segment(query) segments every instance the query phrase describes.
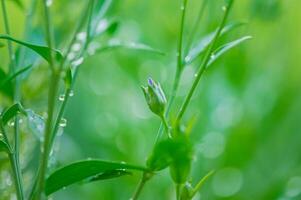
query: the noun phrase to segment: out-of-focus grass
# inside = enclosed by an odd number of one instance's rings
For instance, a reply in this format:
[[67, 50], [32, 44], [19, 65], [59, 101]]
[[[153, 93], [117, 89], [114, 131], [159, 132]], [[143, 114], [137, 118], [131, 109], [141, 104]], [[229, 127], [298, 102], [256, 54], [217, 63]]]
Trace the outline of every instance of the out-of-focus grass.
[[[212, 169], [216, 170], [215, 175], [205, 185], [197, 199], [266, 200], [291, 200], [301, 198], [301, 158], [300, 154], [301, 128], [301, 59], [301, 17], [299, 0], [284, 1], [276, 0], [251, 0], [247, 1], [236, 1], [231, 19], [248, 21], [248, 24], [236, 34], [251, 34], [254, 39], [229, 53], [215, 64], [211, 68], [205, 76], [188, 110], [187, 117], [197, 113], [198, 121], [192, 133], [197, 151], [192, 174], [199, 178]], [[165, 91], [169, 91], [175, 67], [175, 47], [177, 39], [180, 1], [168, 0], [139, 1], [135, 0], [118, 0], [114, 4], [109, 14], [120, 19], [121, 25], [118, 30], [118, 37], [125, 40], [142, 41], [166, 52], [166, 57], [132, 51], [120, 50], [106, 53], [87, 60], [81, 69], [74, 96], [69, 104], [66, 117], [68, 124], [64, 134], [59, 140], [59, 149], [55, 154], [58, 158], [58, 164], [64, 164], [79, 159], [91, 157], [113, 160], [122, 160], [133, 163], [143, 164], [154, 142], [159, 122], [148, 110], [139, 86], [150, 76], [161, 82]], [[140, 174], [128, 177], [85, 185], [75, 185], [54, 195], [53, 199], [129, 199], [138, 181]], [[45, 87], [48, 82], [34, 78], [46, 74], [46, 67], [33, 70], [35, 75], [30, 76], [23, 89], [25, 105], [42, 113], [45, 109]], [[72, 2], [68, 1], [55, 1], [54, 16], [58, 41], [63, 39], [74, 25], [74, 21], [80, 10], [80, 0]], [[168, 172], [164, 171], [148, 183], [140, 199], [174, 199], [173, 187]], [[214, 29], [222, 13], [222, 0], [210, 4], [200, 25], [198, 34], [203, 34]], [[14, 36], [22, 38], [24, 14], [13, 5], [9, 4], [12, 31]], [[195, 66], [189, 66], [185, 71], [180, 88], [180, 97], [176, 100], [178, 106], [191, 84], [191, 80], [195, 72]], [[191, 28], [200, 1], [194, 0], [190, 2], [186, 36]], [[6, 49], [0, 49], [1, 68], [7, 64]], [[3, 33], [3, 23], [0, 19], [0, 33]], [[0, 181], [0, 192], [6, 189], [1, 187]], [[4, 98], [0, 97], [3, 104]]]

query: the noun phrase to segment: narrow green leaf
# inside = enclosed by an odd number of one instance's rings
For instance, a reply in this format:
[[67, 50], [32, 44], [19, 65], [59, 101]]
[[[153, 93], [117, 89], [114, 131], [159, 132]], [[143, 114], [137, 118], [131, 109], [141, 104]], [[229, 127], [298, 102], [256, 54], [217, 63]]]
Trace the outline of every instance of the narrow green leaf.
[[1, 115], [1, 119], [4, 126], [13, 118], [18, 114], [23, 113], [25, 113], [24, 109], [22, 108], [21, 104], [17, 103], [15, 104], [9, 108], [4, 111]]
[[[195, 47], [191, 49], [185, 58], [185, 64], [189, 64], [191, 63], [197, 58], [205, 52], [206, 48], [210, 45], [213, 40], [216, 33], [216, 31], [214, 31], [203, 38], [199, 41]], [[221, 37], [222, 36], [233, 30], [246, 24], [247, 23], [241, 22], [235, 22], [237, 23], [232, 23], [224, 27], [221, 33]]]
[[5, 45], [4, 44], [0, 42], [0, 48], [3, 48]]
[[214, 170], [211, 171], [202, 178], [193, 189], [191, 194], [190, 196], [191, 200], [201, 188], [208, 179], [214, 174]]
[[129, 171], [125, 170], [111, 170], [113, 171], [108, 171], [97, 175], [89, 179], [88, 182], [91, 182], [103, 180], [117, 178], [122, 176], [131, 175], [133, 174]]
[[63, 58], [62, 54], [57, 50], [52, 49], [52, 50], [49, 47], [37, 45], [32, 44], [19, 40], [18, 40], [7, 35], [0, 35], [0, 39], [8, 40], [19, 44], [31, 49], [32, 50], [34, 51], [42, 57], [47, 61], [50, 62], [51, 58], [50, 59], [50, 54], [51, 50], [54, 53], [55, 57], [58, 61], [61, 61]]
[[238, 39], [234, 41], [228, 43], [220, 47], [216, 50], [213, 53], [209, 62], [207, 66], [208, 67], [220, 57], [227, 52], [233, 48], [248, 40], [252, 39], [252, 37], [250, 36], [245, 36], [243, 37]]
[[113, 39], [109, 41], [108, 44], [98, 47], [95, 51], [95, 53], [99, 53], [110, 50], [123, 48], [133, 50], [144, 51], [154, 53], [161, 55], [163, 55], [165, 54], [161, 51], [153, 48], [145, 44], [132, 42], [122, 42], [121, 40], [115, 39]]
[[13, 86], [11, 82], [7, 82], [7, 83], [2, 85], [1, 83], [3, 79], [4, 80], [8, 78], [8, 76], [2, 69], [1, 67], [0, 69], [0, 92], [12, 99], [13, 95]]
[[0, 89], [10, 82], [11, 81], [13, 80], [20, 75], [21, 75], [26, 72], [30, 69], [31, 69], [33, 65], [30, 65], [26, 67], [21, 69], [14, 74], [10, 76], [5, 78], [4, 80], [0, 81]]
[[86, 179], [100, 174], [109, 172], [113, 170], [129, 169], [143, 171], [149, 170], [144, 167], [115, 162], [106, 161], [98, 160], [87, 160], [85, 161], [79, 161], [63, 167], [59, 169], [54, 172], [47, 178], [45, 188], [45, 192], [47, 196], [65, 187]]
[[0, 152], [4, 152], [9, 153], [10, 152], [8, 144], [2, 140], [0, 140]]

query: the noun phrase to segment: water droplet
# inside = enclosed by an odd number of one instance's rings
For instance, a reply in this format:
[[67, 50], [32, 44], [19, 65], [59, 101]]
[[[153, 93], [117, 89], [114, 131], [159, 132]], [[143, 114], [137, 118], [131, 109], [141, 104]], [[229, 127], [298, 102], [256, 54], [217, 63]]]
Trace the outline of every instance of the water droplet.
[[67, 125], [67, 120], [64, 118], [63, 117], [60, 121], [59, 126], [62, 127], [66, 127]]
[[87, 34], [86, 32], [81, 32], [79, 33], [78, 33], [76, 38], [78, 39], [76, 40], [82, 41], [82, 42], [86, 40]]
[[194, 77], [197, 77], [199, 75], [196, 73], [195, 72]]
[[108, 25], [108, 24], [107, 20], [101, 20], [98, 24], [96, 30], [97, 33], [101, 33], [107, 29]]
[[213, 54], [209, 57], [212, 59], [213, 59], [217, 56], [214, 54]]
[[189, 55], [185, 57], [185, 62], [187, 63], [191, 61], [191, 55], [190, 57]]
[[53, 4], [53, 0], [47, 0], [46, 2], [46, 6], [49, 7]]
[[72, 89], [69, 93], [69, 96], [72, 97], [74, 96], [74, 91]]
[[185, 10], [185, 6], [183, 4], [180, 9], [183, 11]]
[[64, 101], [65, 100], [65, 96], [66, 95], [62, 94], [60, 95], [59, 96], [59, 101]]
[[5, 184], [8, 186], [11, 186], [12, 184], [12, 180], [10, 176], [7, 176], [5, 180]]
[[23, 119], [19, 119], [18, 122], [20, 124], [24, 123], [23, 122]]
[[226, 5], [225, 7], [224, 5], [222, 8], [223, 11], [226, 11], [227, 9]]
[[77, 59], [71, 63], [73, 67], [76, 67], [82, 64], [84, 60], [84, 59], [85, 58], [81, 57]]
[[74, 52], [70, 52], [67, 57], [68, 60], [71, 61], [75, 59], [76, 55]]
[[10, 121], [9, 123], [8, 121], [8, 126], [12, 127], [16, 124], [15, 123], [14, 121]]
[[82, 45], [79, 43], [75, 43], [74, 45], [73, 43], [72, 50], [73, 52], [77, 52], [80, 51]]

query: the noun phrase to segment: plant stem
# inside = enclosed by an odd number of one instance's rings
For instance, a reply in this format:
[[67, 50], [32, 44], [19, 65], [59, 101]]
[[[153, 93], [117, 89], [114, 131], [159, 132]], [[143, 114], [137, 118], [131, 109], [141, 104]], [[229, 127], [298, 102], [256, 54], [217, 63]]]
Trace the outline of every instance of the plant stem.
[[167, 133], [169, 138], [171, 138], [172, 137], [170, 131], [170, 126], [169, 126], [165, 116], [163, 115], [162, 114], [161, 119]]
[[203, 61], [200, 66], [195, 79], [192, 86], [187, 95], [181, 107], [176, 120], [177, 124], [179, 123], [183, 116], [188, 106], [198, 84], [203, 74], [206, 69], [206, 67], [210, 60], [210, 58], [214, 49], [221, 32], [226, 22], [231, 8], [234, 0], [230, 0], [227, 8], [225, 12], [225, 14], [217, 31], [212, 42], [208, 48], [204, 57]]
[[[22, 174], [20, 169], [19, 158], [19, 153], [20, 153], [19, 149], [20, 145], [19, 124], [19, 120], [17, 116], [15, 117], [14, 134], [14, 149], [9, 155], [10, 160], [12, 167], [13, 174], [15, 182], [16, 191], [18, 199], [23, 200], [24, 198], [22, 179]], [[11, 41], [7, 41], [8, 46], [8, 50], [10, 61], [10, 73], [14, 74], [16, 70], [16, 62]], [[6, 34], [10, 36], [10, 29], [9, 25], [7, 12], [6, 7], [5, 0], [1, 0], [1, 4], [4, 22]], [[19, 91], [18, 78], [16, 78], [14, 84], [14, 92], [13, 96], [14, 102], [18, 102], [20, 97], [19, 96]], [[6, 137], [7, 143], [8, 141]], [[4, 131], [4, 126], [3, 129]]]
[[[187, 6], [188, 0], [184, 0], [182, 1], [181, 10], [180, 28], [179, 39], [178, 37], [177, 56], [177, 63], [175, 77], [173, 83], [171, 92], [167, 107], [165, 114], [165, 118], [169, 117], [168, 116], [176, 96], [178, 89], [181, 76], [183, 67], [184, 67], [183, 64], [183, 41], [184, 29]], [[163, 124], [161, 124], [158, 131], [155, 144], [157, 144], [162, 135], [163, 131]]]
[[176, 184], [176, 200], [180, 200], [181, 190], [181, 184]]
[[144, 172], [141, 179], [140, 180], [140, 181], [131, 199], [132, 200], [137, 200], [143, 189], [147, 181], [151, 178], [153, 174], [150, 172]]
[[201, 20], [202, 16], [203, 17], [206, 6], [208, 2], [208, 0], [203, 0], [202, 5], [201, 3], [200, 11], [195, 22], [193, 26], [193, 28], [189, 37], [188, 40], [186, 48], [186, 52], [188, 52], [190, 49], [192, 45], [195, 38], [195, 36], [197, 32], [198, 25]]
[[[48, 113], [46, 125], [44, 141], [42, 151], [42, 157], [40, 165], [39, 173], [37, 181], [36, 195], [33, 197], [36, 199], [41, 199], [42, 194], [44, 189], [45, 182], [45, 178], [47, 170], [49, 155], [51, 148], [50, 143], [51, 145], [51, 134], [53, 122], [55, 106], [55, 100], [56, 100], [59, 83], [60, 77], [60, 73], [55, 71], [54, 62], [53, 56], [51, 50], [50, 53], [50, 67], [52, 71], [50, 79], [50, 84], [48, 96], [48, 108], [47, 115]], [[50, 17], [48, 8], [46, 0], [43, 0], [43, 4], [45, 15], [45, 21], [46, 37], [47, 43], [49, 48], [52, 49], [52, 45], [53, 43], [51, 31], [50, 26]]]
[[[162, 118], [162, 122], [159, 128], [156, 138], [155, 144], [154, 146], [157, 144], [161, 137], [163, 132], [163, 126], [168, 130], [167, 134], [168, 132], [169, 137], [171, 137], [169, 130], [168, 124], [166, 119], [168, 116], [172, 105], [176, 96], [178, 89], [181, 76], [183, 67], [183, 60], [182, 56], [183, 52], [183, 43], [184, 27], [185, 21], [186, 11], [188, 0], [183, 0], [181, 6], [181, 12], [180, 29], [178, 45], [177, 50], [177, 64], [175, 76], [173, 83], [172, 89], [165, 114]], [[139, 191], [137, 193], [137, 190], [134, 194], [138, 193], [136, 198], [133, 198], [134, 200], [138, 198], [139, 194], [142, 190], [144, 186], [146, 181], [144, 180], [143, 179], [143, 175], [138, 186]]]

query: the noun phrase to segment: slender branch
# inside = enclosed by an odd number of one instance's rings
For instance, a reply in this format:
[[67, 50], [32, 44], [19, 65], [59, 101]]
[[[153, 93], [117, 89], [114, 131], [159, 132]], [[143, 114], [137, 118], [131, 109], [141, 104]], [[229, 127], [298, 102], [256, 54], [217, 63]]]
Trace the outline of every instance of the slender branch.
[[131, 199], [132, 200], [137, 200], [141, 193], [144, 187], [147, 182], [153, 175], [151, 172], [144, 172], [141, 179], [140, 180], [140, 181]]
[[[181, 76], [183, 67], [183, 60], [182, 56], [183, 52], [183, 43], [184, 27], [185, 21], [186, 11], [188, 0], [183, 0], [181, 6], [181, 10], [180, 29], [179, 38], [177, 50], [177, 63], [175, 77], [173, 83], [172, 89], [165, 114], [162, 118], [162, 122], [157, 133], [157, 134], [154, 147], [157, 144], [161, 137], [163, 132], [163, 127], [168, 130], [169, 137], [171, 137], [166, 119], [168, 116], [172, 105], [176, 96], [178, 89]], [[145, 184], [142, 176], [138, 187], [139, 191], [138, 192], [136, 191], [134, 197], [137, 197], [134, 199], [137, 199]]]
[[[171, 92], [166, 111], [165, 115], [166, 119], [168, 116], [176, 96], [178, 89], [182, 72], [183, 67], [183, 41], [184, 31], [185, 19], [186, 15], [187, 7], [188, 0], [184, 0], [182, 1], [181, 10], [180, 28], [179, 39], [178, 37], [177, 56], [177, 63], [175, 76]], [[163, 124], [161, 124], [158, 131], [156, 138], [155, 144], [157, 144], [162, 135], [163, 131]]]
[[[33, 197], [36, 199], [41, 199], [42, 194], [44, 189], [45, 182], [45, 178], [48, 164], [50, 149], [51, 151], [50, 143], [51, 145], [51, 132], [53, 123], [55, 104], [55, 100], [56, 100], [59, 83], [60, 77], [60, 73], [55, 71], [54, 63], [54, 59], [51, 50], [50, 53], [50, 67], [52, 71], [50, 79], [50, 85], [48, 95], [48, 107], [47, 112], [48, 116], [46, 124], [45, 132], [45, 136], [43, 146], [42, 153], [42, 157], [40, 165], [39, 173], [37, 181], [36, 195]], [[46, 37], [47, 43], [49, 48], [52, 49], [53, 45], [53, 41], [51, 31], [50, 18], [49, 9], [47, 5], [47, 0], [43, 0], [43, 4], [45, 15], [45, 23]]]
[[180, 200], [181, 190], [181, 184], [176, 184], [175, 188], [176, 186], [176, 200]]
[[190, 49], [195, 38], [196, 32], [197, 34], [198, 25], [200, 22], [202, 17], [203, 17], [206, 6], [208, 2], [208, 0], [203, 0], [202, 4], [201, 5], [200, 10], [198, 14], [197, 18], [193, 26], [193, 28], [189, 37], [188, 36], [188, 40], [186, 48], [186, 52], [188, 52]]
[[230, 0], [226, 9], [225, 14], [217, 31], [212, 42], [208, 48], [205, 55], [202, 63], [200, 66], [198, 71], [196, 75], [197, 75], [190, 90], [183, 103], [178, 114], [176, 122], [179, 123], [183, 116], [188, 106], [198, 84], [206, 68], [206, 67], [210, 60], [210, 56], [211, 57], [218, 39], [225, 24], [229, 15], [229, 12], [233, 4], [233, 1], [235, 0]]
[[[9, 156], [12, 167], [12, 169], [14, 176], [17, 195], [18, 199], [24, 200], [24, 197], [22, 179], [22, 174], [20, 169], [19, 160], [19, 155], [20, 151], [19, 149], [20, 145], [19, 124], [19, 119], [16, 115], [15, 119], [14, 130], [14, 148], [13, 152], [9, 153]], [[8, 45], [8, 49], [10, 61], [10, 73], [14, 74], [17, 69], [16, 70], [17, 67], [14, 53], [11, 41], [7, 41]], [[10, 30], [5, 0], [1, 0], [1, 4], [4, 22], [6, 34], [10, 36]], [[18, 102], [20, 98], [20, 93], [18, 81], [17, 77], [14, 82], [14, 91], [13, 98], [14, 102]], [[4, 126], [3, 129], [4, 131]]]

